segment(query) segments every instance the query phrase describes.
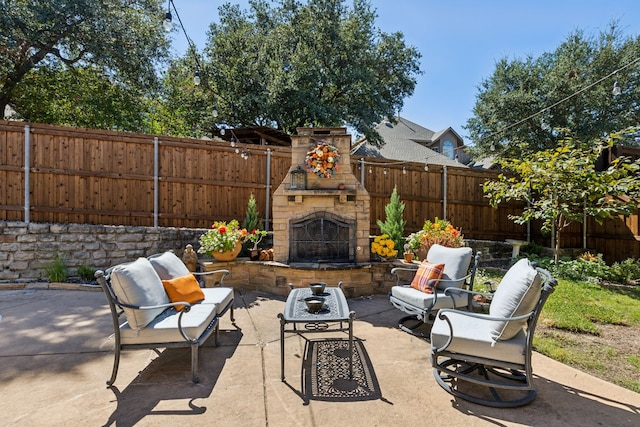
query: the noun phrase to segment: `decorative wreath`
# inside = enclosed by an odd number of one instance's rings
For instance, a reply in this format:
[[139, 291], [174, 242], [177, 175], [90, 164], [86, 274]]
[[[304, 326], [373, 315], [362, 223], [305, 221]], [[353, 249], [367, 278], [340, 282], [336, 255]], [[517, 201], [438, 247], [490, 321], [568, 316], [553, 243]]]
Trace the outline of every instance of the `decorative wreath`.
[[307, 172], [316, 174], [320, 177], [329, 178], [333, 175], [338, 168], [338, 163], [340, 156], [339, 152], [337, 148], [326, 143], [325, 141], [317, 144], [314, 148], [307, 152], [305, 160], [307, 167]]

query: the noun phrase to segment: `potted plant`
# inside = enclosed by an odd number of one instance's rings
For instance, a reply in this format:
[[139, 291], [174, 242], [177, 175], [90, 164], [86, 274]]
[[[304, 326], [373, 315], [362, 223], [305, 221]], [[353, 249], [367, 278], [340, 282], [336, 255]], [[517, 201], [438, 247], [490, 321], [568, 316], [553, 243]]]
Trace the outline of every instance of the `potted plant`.
[[254, 229], [247, 235], [246, 240], [252, 243], [253, 247], [248, 250], [249, 254], [250, 260], [255, 261], [259, 259], [260, 251], [258, 245], [267, 234], [267, 231]]
[[237, 220], [234, 219], [228, 222], [218, 221], [214, 222], [211, 229], [201, 236], [199, 240], [200, 246], [197, 252], [212, 256], [219, 261], [231, 261], [237, 257], [242, 248], [242, 244], [248, 236], [246, 229], [240, 228]]
[[414, 253], [409, 243], [405, 243], [404, 248], [404, 254], [403, 252], [404, 257], [404, 261], [407, 263], [411, 263], [413, 260], [415, 254]]
[[396, 257], [398, 252], [395, 248], [395, 244], [393, 240], [387, 234], [383, 234], [375, 237], [371, 245], [371, 253], [378, 255], [382, 260], [387, 260], [388, 258], [392, 258]]
[[456, 229], [449, 221], [435, 217], [434, 221], [426, 220], [421, 231], [410, 234], [407, 238], [407, 242], [420, 259], [426, 259], [429, 248], [434, 244], [450, 247], [460, 247], [464, 245], [463, 237], [459, 229]]

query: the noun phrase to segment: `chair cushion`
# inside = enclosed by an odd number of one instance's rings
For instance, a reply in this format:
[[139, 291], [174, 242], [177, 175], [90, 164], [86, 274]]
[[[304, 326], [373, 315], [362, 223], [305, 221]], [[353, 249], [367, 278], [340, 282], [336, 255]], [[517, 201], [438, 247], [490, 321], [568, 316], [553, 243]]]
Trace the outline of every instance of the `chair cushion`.
[[[512, 266], [507, 272], [501, 281], [494, 295], [489, 311], [490, 316], [508, 318], [527, 314], [533, 310], [540, 297], [541, 287], [541, 278], [537, 271], [525, 257]], [[508, 340], [515, 336], [526, 324], [526, 319], [521, 320], [495, 322], [490, 335], [496, 340]]]
[[[128, 322], [123, 323], [120, 327], [121, 339], [122, 344], [178, 343], [186, 343], [178, 328], [178, 319], [179, 313], [172, 309], [168, 309], [155, 318], [147, 327], [139, 331], [130, 329]], [[206, 305], [198, 304], [193, 306], [189, 312], [184, 314], [182, 318], [182, 325], [183, 329], [189, 338], [196, 339], [200, 337], [204, 332], [209, 324], [217, 318], [216, 311], [212, 305]]]
[[225, 287], [218, 287], [214, 288], [203, 288], [201, 289], [204, 294], [205, 298], [200, 304], [216, 304], [216, 314], [220, 315], [234, 299], [234, 292], [233, 288]]
[[168, 251], [163, 253], [153, 255], [148, 258], [161, 280], [166, 280], [173, 279], [190, 274], [190, 272], [184, 263], [172, 252]]
[[411, 283], [411, 287], [426, 293], [433, 293], [433, 288], [428, 286], [430, 281], [441, 279], [445, 265], [441, 264], [434, 264], [427, 261], [422, 261]]
[[[113, 268], [111, 272], [111, 282], [115, 293], [119, 300], [124, 303], [139, 306], [150, 306], [170, 303], [169, 298], [158, 275], [147, 258], [140, 258], [130, 263], [118, 265]], [[157, 316], [165, 310], [165, 308], [160, 308], [145, 310], [130, 309], [125, 307], [124, 311], [131, 329], [139, 330], [144, 328]]]
[[[431, 246], [427, 255], [427, 261], [436, 264], [444, 264], [445, 267], [443, 272], [442, 279], [452, 280], [466, 276], [473, 256], [473, 249], [469, 247], [452, 248], [436, 244]], [[464, 280], [460, 280], [456, 282], [440, 282], [437, 287], [440, 289], [445, 289], [448, 287], [462, 287]]]
[[453, 302], [455, 299], [455, 308], [466, 307], [468, 304], [468, 299], [467, 295], [454, 295], [453, 297], [445, 295], [443, 291], [437, 291], [437, 299], [434, 306], [434, 294], [428, 294], [408, 286], [393, 286], [391, 290], [391, 296], [401, 305], [407, 305], [411, 307], [415, 307], [421, 310], [429, 309], [432, 310], [436, 310], [442, 308], [453, 308]]
[[[171, 302], [186, 302], [192, 304], [194, 304], [204, 300], [205, 296], [194, 276], [189, 273], [189, 274], [172, 279], [162, 280], [162, 283], [168, 295]], [[181, 311], [186, 306], [182, 305], [179, 305], [174, 307], [177, 311]]]
[[[447, 316], [451, 321], [454, 333], [454, 337], [446, 350], [452, 352], [464, 355], [472, 355], [497, 360], [525, 365], [526, 337], [524, 332], [521, 328], [511, 340], [495, 342], [492, 336], [492, 331], [496, 322], [468, 316], [465, 312], [447, 312]], [[450, 335], [450, 330], [446, 321], [437, 317], [431, 330], [431, 341], [432, 351], [445, 345]], [[456, 358], [465, 358], [456, 356]]]

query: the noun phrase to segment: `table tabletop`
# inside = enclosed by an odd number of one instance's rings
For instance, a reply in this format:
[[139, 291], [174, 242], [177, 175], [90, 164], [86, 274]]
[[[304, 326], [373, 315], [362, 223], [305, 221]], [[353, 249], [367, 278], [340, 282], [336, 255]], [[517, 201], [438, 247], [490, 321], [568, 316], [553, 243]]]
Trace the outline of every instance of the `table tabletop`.
[[347, 301], [341, 288], [337, 287], [327, 287], [321, 296], [325, 298], [324, 306], [319, 312], [315, 313], [309, 311], [306, 306], [305, 299], [313, 295], [310, 288], [296, 288], [291, 291], [287, 299], [283, 315], [285, 322], [322, 322], [345, 321], [349, 319], [350, 313]]

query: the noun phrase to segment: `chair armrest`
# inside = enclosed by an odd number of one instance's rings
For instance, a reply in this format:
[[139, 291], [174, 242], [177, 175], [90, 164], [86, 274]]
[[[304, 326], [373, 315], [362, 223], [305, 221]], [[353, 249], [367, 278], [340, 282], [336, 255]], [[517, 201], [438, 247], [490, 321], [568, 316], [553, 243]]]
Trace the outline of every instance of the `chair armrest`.
[[411, 283], [412, 279], [408, 279], [409, 274], [413, 274], [414, 276], [417, 271], [417, 268], [399, 267], [395, 267], [390, 270], [392, 275], [396, 276], [395, 285], [398, 286], [401, 284], [401, 279], [403, 279], [403, 276], [406, 276], [402, 283]]
[[219, 269], [221, 270], [217, 270], [202, 272], [192, 272], [193, 275], [198, 276], [203, 276], [213, 274], [223, 274], [223, 277], [226, 277], [230, 275], [230, 271], [225, 269]]
[[401, 271], [412, 272], [416, 272], [417, 270], [417, 266], [416, 268], [400, 267], [395, 267], [390, 270], [391, 274], [396, 275], [397, 275], [397, 272]]
[[185, 306], [185, 311], [190, 311], [191, 304], [187, 302], [173, 302], [164, 304], [148, 306], [138, 306], [125, 303], [118, 300], [114, 303], [122, 308], [122, 307], [139, 310], [147, 310], [161, 308], [166, 308], [178, 306], [183, 305]]
[[484, 296], [486, 297], [495, 295], [492, 293], [486, 293], [474, 291], [462, 288], [449, 287], [451, 288], [446, 288], [444, 291], [445, 295], [451, 296], [449, 294], [453, 293], [460, 294], [467, 294], [471, 297], [478, 295]]
[[463, 311], [452, 309], [440, 309], [438, 312], [438, 318], [446, 322], [449, 328], [449, 333], [447, 341], [443, 346], [435, 349], [436, 352], [442, 352], [450, 345], [454, 334], [453, 324], [447, 315], [449, 313], [456, 313], [457, 316], [465, 316], [487, 321], [504, 321], [523, 320], [528, 318], [536, 312], [532, 311], [526, 314], [519, 316], [507, 318], [499, 317], [494, 317], [487, 314], [478, 313]]
[[[217, 274], [222, 274], [222, 276], [219, 281], [220, 285], [220, 286], [224, 286], [224, 279], [230, 275], [230, 271], [225, 269], [219, 269], [221, 270], [217, 270], [202, 272], [192, 272], [192, 273], [197, 280], [200, 278], [204, 278], [205, 276]], [[205, 286], [202, 284], [201, 282], [201, 286]]]
[[452, 309], [440, 309], [438, 313], [438, 317], [444, 320], [447, 320], [447, 312], [453, 312], [457, 315], [461, 315], [480, 319], [488, 321], [508, 321], [523, 320], [528, 318], [535, 312], [533, 311], [519, 316], [504, 318], [506, 317], [497, 317], [482, 313], [478, 313], [463, 311]]
[[464, 283], [467, 279], [471, 277], [471, 273], [467, 275], [456, 279], [436, 279], [439, 283], [443, 283], [452, 282], [450, 283], [458, 282], [462, 281]]

